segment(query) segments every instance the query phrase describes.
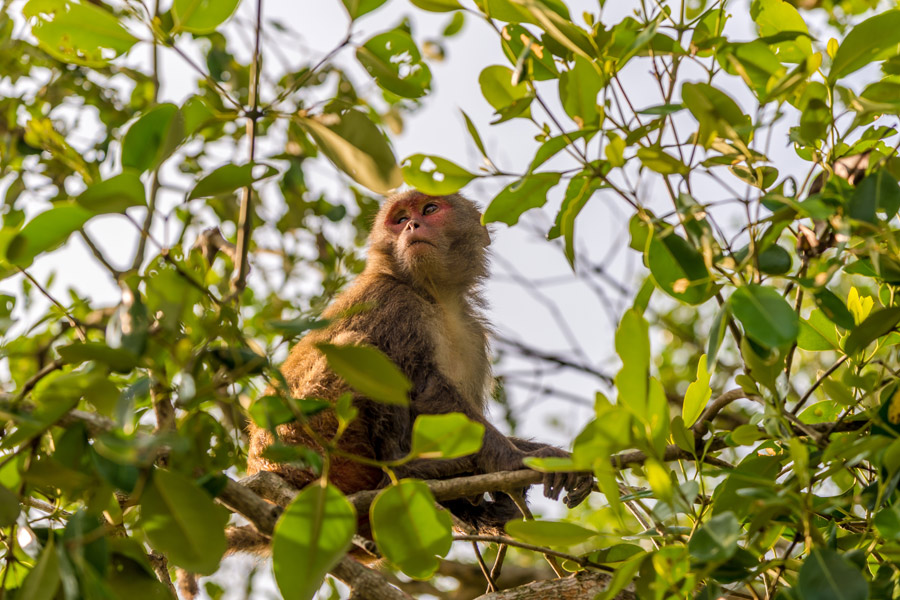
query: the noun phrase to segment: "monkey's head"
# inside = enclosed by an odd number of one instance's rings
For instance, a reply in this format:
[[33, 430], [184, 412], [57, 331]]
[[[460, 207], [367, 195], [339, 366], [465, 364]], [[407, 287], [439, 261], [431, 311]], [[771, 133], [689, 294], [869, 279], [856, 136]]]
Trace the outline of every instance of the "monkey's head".
[[481, 224], [479, 212], [475, 204], [457, 194], [445, 196], [429, 196], [417, 191], [407, 191], [389, 197], [376, 216], [370, 236], [369, 267], [388, 272], [432, 292], [449, 292], [458, 293], [467, 291], [488, 273], [486, 247], [490, 242], [487, 228]]

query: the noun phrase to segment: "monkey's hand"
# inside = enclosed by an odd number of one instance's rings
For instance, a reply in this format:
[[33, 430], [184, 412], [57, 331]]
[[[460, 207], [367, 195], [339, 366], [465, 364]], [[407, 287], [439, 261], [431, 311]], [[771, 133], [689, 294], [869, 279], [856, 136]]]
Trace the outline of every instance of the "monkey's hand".
[[[563, 500], [567, 507], [572, 508], [583, 502], [592, 491], [594, 480], [593, 475], [585, 470], [578, 472], [555, 472], [545, 473], [543, 479], [544, 495], [554, 500], [558, 500], [563, 488], [568, 493]], [[526, 456], [540, 458], [570, 458], [570, 453], [554, 446], [546, 445], [540, 448], [528, 452]]]

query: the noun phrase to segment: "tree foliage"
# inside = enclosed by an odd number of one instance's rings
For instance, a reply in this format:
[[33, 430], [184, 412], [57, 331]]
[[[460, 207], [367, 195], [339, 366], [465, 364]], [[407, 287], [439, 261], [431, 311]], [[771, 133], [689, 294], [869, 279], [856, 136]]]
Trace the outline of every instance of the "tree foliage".
[[[415, 10], [447, 14], [443, 38], [456, 36], [467, 19], [487, 23], [509, 64], [484, 67], [476, 79], [498, 125], [533, 128], [537, 144], [530, 162], [501, 169], [468, 113], [462, 120], [484, 163], [478, 168], [418, 152], [398, 162], [387, 134], [430, 93], [434, 77], [425, 58], [443, 57], [445, 40], [419, 40], [408, 21], [359, 41], [356, 21], [381, 8], [381, 0], [342, 0], [350, 25], [347, 35], [329, 54], [273, 76], [260, 65], [291, 27], [266, 20], [262, 1], [242, 23], [237, 0], [160, 3], [32, 0], [0, 14], [0, 176], [3, 182], [0, 276], [20, 287], [0, 297], [3, 380], [0, 384], [0, 538], [3, 548], [0, 598], [163, 598], [172, 593], [170, 571], [215, 572], [225, 551], [228, 508], [242, 513], [272, 541], [274, 574], [286, 598], [309, 598], [329, 571], [352, 584], [403, 594], [344, 556], [357, 543], [414, 579], [432, 579], [455, 540], [499, 542], [548, 555], [567, 570], [607, 573], [605, 599], [631, 588], [640, 598], [741, 597], [794, 599], [881, 598], [900, 594], [900, 394], [897, 214], [900, 207], [898, 140], [900, 11], [869, 0], [753, 0], [749, 7], [717, 1], [635, 3], [634, 12], [615, 21], [596, 8], [576, 19], [562, 0], [411, 0]], [[571, 459], [532, 459], [533, 470], [593, 470], [601, 493], [565, 519], [510, 522], [506, 538], [482, 539], [451, 533], [451, 518], [434, 502], [495, 489], [438, 487], [396, 479], [374, 498], [348, 498], [325, 480], [336, 440], [321, 440], [325, 453], [275, 444], [268, 460], [303, 464], [321, 472], [322, 480], [297, 493], [282, 514], [231, 480], [245, 468], [247, 418], [266, 428], [334, 409], [341, 434], [356, 414], [348, 395], [334, 405], [290, 395], [277, 367], [291, 341], [323, 323], [316, 318], [325, 304], [361, 267], [358, 250], [380, 195], [405, 183], [432, 194], [449, 194], [473, 182], [496, 181], [498, 191], [486, 208], [483, 221], [520, 227], [529, 210], [552, 206], [557, 215], [547, 233], [578, 274], [590, 265], [579, 249], [592, 243], [587, 204], [615, 203], [629, 213], [630, 250], [643, 261], [642, 285], [617, 287], [629, 306], [616, 317], [617, 375], [599, 378], [594, 418], [575, 439]], [[106, 306], [76, 292], [57, 298], [32, 274], [34, 263], [79, 238], [122, 291], [117, 305]], [[334, 371], [376, 401], [405, 404], [408, 381], [371, 347], [322, 347]], [[417, 421], [410, 459], [461, 456], [478, 447], [482, 429], [457, 414]], [[160, 102], [162, 54], [176, 58], [196, 76], [196, 88], [180, 103]], [[93, 238], [93, 223], [113, 218], [139, 240], [130, 256]], [[326, 160], [343, 183], [338, 195], [320, 192], [311, 179]], [[243, 28], [253, 40], [249, 62], [239, 58], [228, 28]], [[375, 546], [353, 538], [359, 510], [369, 511]], [[738, 17], [755, 29], [749, 39], [726, 25]], [[573, 365], [532, 347], [523, 356]], [[298, 291], [291, 283], [312, 276], [316, 292]], [[517, 472], [489, 480], [525, 484]], [[230, 242], [201, 227], [220, 225]], [[354, 70], [340, 65], [353, 46]]]

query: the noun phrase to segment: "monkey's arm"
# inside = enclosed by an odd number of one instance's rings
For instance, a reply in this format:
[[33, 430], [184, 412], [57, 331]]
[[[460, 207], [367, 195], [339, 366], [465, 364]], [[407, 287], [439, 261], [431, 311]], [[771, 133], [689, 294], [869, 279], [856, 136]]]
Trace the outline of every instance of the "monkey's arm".
[[[570, 457], [569, 453], [553, 446], [506, 436], [490, 423], [481, 411], [459, 395], [458, 391], [440, 374], [434, 371], [427, 371], [420, 376], [423, 380], [421, 387], [414, 385], [420, 393], [415, 394], [414, 403], [416, 410], [421, 413], [434, 414], [454, 411], [461, 412], [470, 419], [483, 425], [485, 429], [482, 447], [476, 454], [458, 459], [436, 461], [432, 460], [413, 461], [407, 465], [411, 476], [422, 478], [446, 478], [474, 471], [485, 473], [526, 468], [522, 460], [527, 457]], [[557, 500], [563, 490], [568, 491], [564, 501], [570, 508], [580, 504], [591, 492], [594, 477], [588, 472], [556, 472], [543, 474], [544, 496]]]
[[[563, 489], [567, 490], [567, 495], [563, 500], [570, 508], [578, 505], [589, 495], [593, 487], [594, 480], [591, 472], [564, 472], [546, 473], [544, 477], [544, 495], [549, 498], [558, 499], [559, 495]], [[551, 445], [513, 437], [507, 438], [521, 450], [527, 452], [529, 456], [544, 458], [551, 457], [568, 458], [572, 455], [566, 451]]]

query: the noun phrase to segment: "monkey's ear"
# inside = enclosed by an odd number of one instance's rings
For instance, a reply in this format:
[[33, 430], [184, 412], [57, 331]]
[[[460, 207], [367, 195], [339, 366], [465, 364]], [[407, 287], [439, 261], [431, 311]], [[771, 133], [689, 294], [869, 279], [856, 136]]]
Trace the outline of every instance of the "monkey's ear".
[[491, 244], [491, 240], [490, 233], [487, 226], [481, 225], [481, 228], [483, 240], [483, 246], [486, 247]]

